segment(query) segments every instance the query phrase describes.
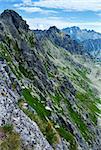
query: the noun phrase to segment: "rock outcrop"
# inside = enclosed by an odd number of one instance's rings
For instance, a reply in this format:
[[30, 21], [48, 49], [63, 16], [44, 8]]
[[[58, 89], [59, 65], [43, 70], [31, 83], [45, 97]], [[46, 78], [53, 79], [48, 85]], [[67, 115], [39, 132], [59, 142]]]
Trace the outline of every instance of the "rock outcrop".
[[0, 17], [0, 126], [4, 127], [3, 126], [7, 124], [12, 124], [16, 132], [20, 134], [22, 143], [26, 148], [31, 150], [35, 149], [38, 150], [49, 150], [53, 149], [60, 150], [86, 150], [90, 149], [95, 150], [99, 150], [101, 146], [101, 134], [99, 125], [97, 120], [100, 113], [100, 110], [96, 107], [100, 101], [99, 99], [97, 90], [94, 89], [88, 76], [91, 72], [90, 67], [83, 65], [86, 61], [95, 65], [90, 58], [86, 54], [85, 56], [81, 45], [63, 33], [55, 27], [51, 27], [48, 31], [31, 31], [26, 23], [17, 13], [12, 10], [5, 10]]
[[70, 35], [70, 37], [77, 41], [83, 46], [85, 52], [88, 53], [93, 57], [94, 57], [95, 61], [100, 61], [101, 63], [101, 34], [96, 32], [93, 30], [85, 30], [87, 29], [82, 30], [78, 27], [73, 26], [75, 27], [66, 28], [62, 30], [63, 32]]

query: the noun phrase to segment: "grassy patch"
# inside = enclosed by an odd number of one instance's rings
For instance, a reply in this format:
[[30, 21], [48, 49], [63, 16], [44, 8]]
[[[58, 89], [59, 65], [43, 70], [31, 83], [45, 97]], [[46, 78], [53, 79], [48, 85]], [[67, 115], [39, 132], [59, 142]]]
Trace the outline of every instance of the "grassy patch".
[[36, 98], [38, 97], [32, 97], [32, 95], [31, 95], [29, 90], [28, 89], [24, 89], [22, 92], [23, 95], [25, 99], [30, 106], [35, 109], [37, 113], [40, 117], [46, 119], [44, 118], [50, 116], [51, 112], [45, 109], [45, 106]]
[[3, 150], [21, 150], [21, 142], [19, 134], [13, 132], [7, 135], [5, 136], [7, 136], [3, 142], [2, 140], [2, 143], [0, 145], [0, 149]]
[[6, 46], [4, 46], [1, 42], [0, 45], [1, 53], [0, 53], [2, 57], [6, 59], [7, 62], [12, 62], [12, 59], [8, 51], [7, 50]]
[[29, 110], [30, 109], [25, 109], [22, 107], [24, 102], [26, 102], [24, 100], [20, 100], [18, 104], [20, 108], [21, 109], [22, 109], [25, 114], [32, 120], [35, 122], [36, 122], [40, 129], [43, 134], [51, 145], [57, 144], [59, 141], [59, 136], [54, 127], [53, 128], [53, 124], [50, 122], [52, 121], [43, 120], [45, 119], [41, 118], [38, 114], [32, 114], [34, 113]]
[[8, 65], [9, 66], [11, 70], [18, 79], [20, 79], [22, 77], [21, 73], [17, 67], [17, 66], [14, 65], [12, 58], [6, 47], [7, 46], [5, 46], [2, 44], [0, 44], [0, 48], [1, 50], [0, 55], [7, 61]]
[[55, 91], [55, 96], [51, 96], [54, 102], [54, 103], [59, 104], [60, 104], [60, 102], [62, 98], [62, 97], [58, 90]]
[[74, 136], [68, 131], [62, 127], [60, 127], [60, 128], [56, 130], [59, 132], [60, 136], [64, 138], [65, 140], [66, 138], [66, 142], [67, 140], [70, 144], [70, 150], [77, 150], [77, 146]]
[[33, 75], [32, 71], [29, 71], [26, 69], [20, 64], [19, 67], [20, 72], [27, 78], [31, 79], [32, 81], [34, 79], [34, 75]]
[[70, 105], [69, 101], [65, 100], [67, 102], [68, 106], [68, 112], [72, 120], [76, 125], [81, 133], [85, 140], [88, 141], [90, 138], [91, 140], [92, 135], [91, 137], [91, 133], [88, 129], [82, 118], [80, 114], [79, 114], [73, 110], [71, 104]]
[[87, 70], [85, 69], [80, 70], [82, 69], [76, 69], [77, 72], [86, 80], [90, 82], [90, 81], [87, 77]]
[[82, 93], [78, 92], [76, 95], [76, 97], [79, 101], [80, 104], [79, 105], [83, 106], [88, 112], [91, 119], [96, 126], [97, 120], [97, 114], [101, 114], [101, 112], [97, 107], [97, 102], [98, 100], [91, 91], [92, 90], [88, 91], [87, 93]]
[[7, 124], [2, 127], [5, 133], [11, 133], [13, 130], [13, 125], [9, 124]]
[[21, 142], [20, 135], [17, 133], [13, 131], [13, 126], [11, 124], [7, 124], [2, 127], [0, 127], [0, 132], [3, 133], [1, 134], [5, 136], [4, 137], [1, 141], [0, 139], [0, 150], [21, 150]]

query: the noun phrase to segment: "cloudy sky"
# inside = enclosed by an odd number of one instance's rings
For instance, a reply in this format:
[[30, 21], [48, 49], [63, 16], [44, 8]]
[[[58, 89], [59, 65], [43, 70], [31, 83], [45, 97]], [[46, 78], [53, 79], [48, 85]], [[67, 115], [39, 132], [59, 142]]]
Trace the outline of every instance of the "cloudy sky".
[[0, 12], [1, 12], [5, 9], [12, 9], [18, 12], [27, 22], [30, 26], [31, 29], [46, 29], [54, 25], [61, 29], [69, 26], [78, 26], [82, 28], [83, 29], [87, 28], [88, 29], [95, 30], [99, 32], [101, 32], [101, 0], [0, 0]]

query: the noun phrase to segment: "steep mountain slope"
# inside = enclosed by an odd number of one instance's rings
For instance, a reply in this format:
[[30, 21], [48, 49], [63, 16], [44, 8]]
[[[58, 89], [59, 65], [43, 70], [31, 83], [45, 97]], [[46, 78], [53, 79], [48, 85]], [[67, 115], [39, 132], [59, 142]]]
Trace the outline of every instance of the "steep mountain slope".
[[78, 27], [71, 27], [69, 28], [63, 29], [62, 31], [67, 34], [69, 34], [72, 38], [80, 43], [84, 47], [85, 51], [89, 52], [97, 61], [101, 61], [101, 34], [96, 32], [92, 30], [82, 30]]
[[51, 26], [48, 30], [44, 31], [37, 30], [33, 32], [36, 34], [36, 35], [38, 39], [42, 39], [46, 37], [48, 39], [54, 44], [66, 49], [67, 50], [72, 53], [80, 53], [78, 54], [82, 53], [81, 54], [83, 53], [83, 49], [82, 45], [78, 44], [78, 42], [77, 42], [71, 38], [70, 37], [69, 35], [65, 34], [58, 29], [54, 26], [52, 28]]
[[95, 40], [96, 39], [101, 39], [101, 34], [97, 32], [96, 32], [93, 30], [88, 30], [84, 29], [82, 30], [78, 27], [75, 26], [73, 27], [64, 28], [62, 31], [68, 34], [74, 39], [78, 41], [83, 41], [91, 39]]
[[85, 48], [87, 52], [88, 52], [93, 56], [94, 56], [95, 59], [99, 61], [101, 61], [101, 39], [94, 39], [96, 40], [90, 39], [92, 40], [88, 39], [90, 40], [86, 40], [82, 42], [82, 43], [84, 47], [84, 50]]
[[[87, 150], [91, 149], [94, 150], [99, 150], [101, 145], [101, 134], [100, 127], [97, 121], [101, 113], [99, 108], [97, 107], [100, 103], [99, 94], [94, 88], [91, 81], [87, 75], [90, 75], [91, 71], [91, 68], [84, 65], [83, 60], [84, 62], [88, 61], [95, 66], [91, 60], [87, 58], [82, 55], [82, 49], [80, 45], [68, 36], [59, 31], [56, 27], [52, 27], [47, 31], [33, 31], [29, 30], [28, 26], [24, 20], [15, 12], [11, 10], [5, 10], [0, 17], [0, 88], [0, 124], [3, 129], [6, 124], [13, 125], [13, 130], [20, 134], [21, 140], [21, 148], [40, 150], [49, 150], [53, 149], [60, 150], [80, 150], [78, 149]], [[0, 139], [0, 144], [6, 139]]]

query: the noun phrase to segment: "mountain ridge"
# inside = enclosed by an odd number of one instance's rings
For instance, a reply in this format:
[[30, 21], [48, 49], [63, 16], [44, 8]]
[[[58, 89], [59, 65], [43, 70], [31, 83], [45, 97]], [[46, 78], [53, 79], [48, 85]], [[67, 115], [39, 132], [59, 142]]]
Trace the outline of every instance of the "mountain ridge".
[[97, 32], [96, 32], [93, 30], [85, 30], [87, 29], [82, 30], [78, 27], [72, 27], [68, 28], [61, 30], [65, 33], [70, 35], [72, 39], [73, 38], [74, 39], [84, 47], [85, 52], [87, 52], [92, 56], [94, 57], [96, 61], [100, 61], [101, 63], [101, 34]]
[[62, 29], [62, 31], [69, 34], [73, 39], [81, 41], [81, 42], [85, 40], [91, 39], [95, 40], [96, 39], [101, 39], [101, 33], [99, 33], [93, 30], [81, 29], [79, 27], [73, 26], [74, 27], [70, 27]]
[[[92, 60], [78, 51], [83, 49], [80, 48], [78, 43], [71, 39], [69, 35], [66, 35], [56, 28], [52, 27], [47, 31], [38, 31], [34, 32], [29, 29], [24, 20], [21, 18], [15, 22], [16, 14], [13, 19], [14, 20], [8, 18], [8, 24], [6, 18], [7, 17], [0, 18], [0, 128], [1, 126], [0, 136], [2, 132], [5, 136], [4, 130], [6, 126], [6, 136], [13, 125], [13, 131], [18, 133], [20, 135], [21, 147], [18, 144], [16, 149], [14, 148], [13, 139], [10, 146], [9, 138], [8, 140], [4, 135], [4, 139], [0, 139], [0, 145], [3, 149], [6, 141], [7, 148], [12, 147], [11, 149], [17, 150], [29, 149], [31, 150], [35, 149], [36, 150], [40, 149], [49, 150], [55, 149], [58, 150], [86, 150], [90, 149], [95, 150], [99, 149], [101, 145], [101, 135], [100, 128], [98, 122], [98, 113], [100, 116], [100, 110], [97, 106], [100, 102], [99, 95], [98, 91], [93, 86], [92, 82], [88, 76], [92, 71], [92, 66], [96, 68], [97, 72], [96, 75], [100, 83], [100, 70]], [[6, 13], [10, 12], [11, 16], [13, 12], [7, 9]], [[4, 11], [4, 16], [7, 16]], [[18, 21], [18, 26], [15, 25]], [[64, 44], [66, 39], [66, 45]], [[77, 49], [76, 51], [75, 46]]]
[[[40, 30], [35, 30], [33, 31], [40, 40], [41, 37], [41, 39], [46, 37], [47, 38], [55, 44], [61, 47], [62, 47], [68, 51], [72, 53], [83, 53], [83, 49], [82, 45], [77, 42], [70, 37], [69, 35], [65, 34], [58, 29], [57, 27], [53, 26], [51, 27], [47, 30], [42, 31]], [[39, 33], [39, 37], [38, 35]]]

